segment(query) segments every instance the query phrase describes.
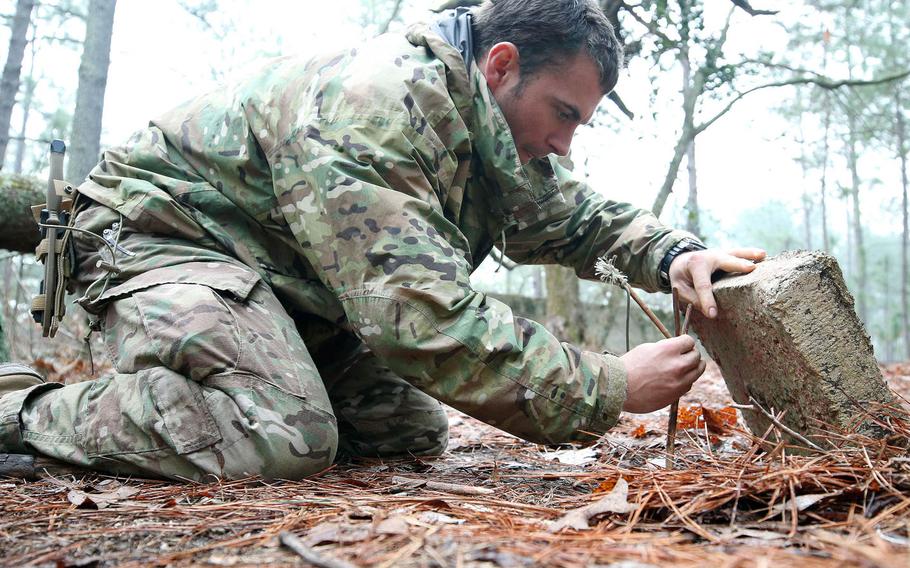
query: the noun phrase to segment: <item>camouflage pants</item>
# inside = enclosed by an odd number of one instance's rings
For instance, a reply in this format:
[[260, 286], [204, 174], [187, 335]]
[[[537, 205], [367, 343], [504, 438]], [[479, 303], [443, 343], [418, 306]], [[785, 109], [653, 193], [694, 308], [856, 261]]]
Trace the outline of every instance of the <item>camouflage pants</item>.
[[[332, 464], [339, 447], [353, 455], [384, 456], [442, 453], [447, 443], [447, 419], [439, 403], [389, 371], [367, 351], [337, 374], [320, 375], [291, 317], [268, 286], [237, 263], [195, 262], [164, 269], [153, 269], [122, 284], [100, 314], [105, 346], [117, 373], [96, 380], [68, 385], [41, 385], [0, 399], [0, 451], [34, 451], [78, 465], [115, 473], [153, 475], [176, 479], [239, 478], [252, 475], [293, 479], [316, 473]], [[133, 248], [161, 237], [134, 234], [128, 238]], [[255, 282], [249, 290], [243, 284], [245, 275]]]

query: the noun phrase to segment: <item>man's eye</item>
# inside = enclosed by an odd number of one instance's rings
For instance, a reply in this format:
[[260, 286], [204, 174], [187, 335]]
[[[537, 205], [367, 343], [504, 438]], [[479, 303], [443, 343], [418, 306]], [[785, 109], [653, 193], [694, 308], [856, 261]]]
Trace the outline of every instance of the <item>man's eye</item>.
[[560, 111], [559, 113], [558, 111], [558, 116], [560, 120], [567, 121], [571, 120], [572, 116], [569, 113]]

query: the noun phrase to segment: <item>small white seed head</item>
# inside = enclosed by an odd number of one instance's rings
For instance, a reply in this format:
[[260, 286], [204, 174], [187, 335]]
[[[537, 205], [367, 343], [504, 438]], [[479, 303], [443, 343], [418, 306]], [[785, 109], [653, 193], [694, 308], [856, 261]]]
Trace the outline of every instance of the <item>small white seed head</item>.
[[624, 288], [628, 285], [628, 279], [619, 268], [615, 266], [615, 256], [608, 260], [604, 257], [599, 258], [595, 265], [595, 274], [599, 276], [603, 282]]

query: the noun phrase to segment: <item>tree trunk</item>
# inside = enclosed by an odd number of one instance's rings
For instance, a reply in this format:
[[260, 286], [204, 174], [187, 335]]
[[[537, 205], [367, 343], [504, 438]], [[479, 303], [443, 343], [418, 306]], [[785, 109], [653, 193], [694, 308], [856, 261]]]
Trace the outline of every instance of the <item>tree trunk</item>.
[[859, 192], [860, 188], [860, 181], [858, 171], [857, 132], [856, 118], [853, 109], [848, 109], [849, 114], [848, 125], [850, 130], [847, 150], [848, 154], [848, 164], [851, 175], [851, 182], [850, 197], [852, 209], [852, 226], [849, 230], [853, 232], [853, 242], [855, 253], [854, 293], [856, 297], [859, 316], [864, 322], [868, 324], [867, 297], [866, 287], [867, 279], [866, 253], [865, 253]]
[[9, 348], [7, 343], [6, 336], [4, 328], [4, 321], [2, 315], [0, 315], [0, 362], [9, 362], [10, 360]]
[[[701, 238], [699, 215], [697, 179], [696, 158], [695, 139], [694, 138], [689, 142], [686, 152], [689, 191], [686, 209], [687, 213], [686, 220], [686, 229], [690, 232]], [[691, 71], [690, 62], [687, 55], [681, 58], [683, 72], [683, 87], [684, 91], [690, 89], [691, 77]], [[694, 117], [688, 114], [685, 119], [694, 122]], [[687, 124], [688, 130], [694, 130], [694, 124]]]
[[804, 192], [802, 199], [804, 223], [805, 235], [805, 245], [807, 250], [813, 250], [812, 230], [811, 229], [813, 204], [809, 195], [808, 192]]
[[902, 228], [901, 251], [901, 270], [902, 276], [900, 297], [901, 305], [902, 333], [904, 341], [905, 358], [910, 359], [910, 249], [910, 206], [908, 199], [908, 181], [907, 160], [906, 125], [902, 110], [902, 100], [900, 87], [895, 92], [896, 126], [898, 155], [901, 171], [902, 195]]
[[81, 59], [72, 134], [70, 139], [66, 179], [75, 185], [81, 183], [98, 160], [100, 152], [100, 139], [103, 113], [104, 97], [110, 60], [110, 49], [116, 0], [90, 0], [89, 5], [83, 55]]
[[8, 54], [0, 83], [0, 169], [2, 169], [9, 140], [9, 134], [11, 115], [19, 89], [22, 62], [26, 43], [26, 38], [35, 1], [31, 0], [18, 0], [12, 23]]
[[[695, 107], [698, 99], [704, 92], [704, 73], [699, 69], [693, 78], [691, 72], [688, 48], [684, 43], [681, 48], [678, 58], [682, 65], [684, 74], [683, 99], [683, 128], [677, 143], [662, 186], [652, 206], [652, 212], [656, 217], [660, 216], [675, 182], [682, 159], [694, 142], [696, 134], [694, 125], [695, 117]], [[687, 41], [688, 35], [687, 27], [683, 25], [680, 31], [683, 38], [683, 42]]]
[[583, 330], [580, 325], [580, 315], [579, 280], [571, 268], [553, 265], [545, 266], [546, 303], [547, 327], [562, 340], [575, 344], [579, 344], [583, 338]]
[[800, 161], [802, 172], [802, 180], [804, 189], [801, 200], [803, 209], [803, 217], [805, 244], [806, 250], [813, 250], [812, 227], [812, 216], [813, 204], [808, 182], [809, 174], [809, 167], [808, 158], [806, 154], [806, 142], [805, 138], [802, 134], [802, 128], [800, 128], [800, 139], [801, 157]]
[[31, 113], [37, 82], [35, 78], [35, 63], [37, 52], [36, 44], [37, 32], [37, 25], [33, 22], [32, 27], [29, 70], [21, 103], [21, 120], [19, 132], [19, 138], [17, 146], [13, 169], [13, 173], [21, 174], [23, 170], [24, 161], [27, 145], [26, 138], [27, 128]]
[[[867, 281], [867, 273], [859, 195], [860, 187], [860, 180], [858, 170], [858, 134], [857, 115], [861, 110], [848, 105], [846, 109], [847, 116], [848, 136], [846, 148], [848, 167], [851, 177], [848, 212], [852, 218], [852, 223], [848, 225], [848, 233], [852, 233], [855, 264], [852, 276], [854, 287], [853, 292], [857, 301], [857, 311], [862, 321], [868, 326], [867, 295], [866, 289]], [[853, 44], [849, 41], [846, 50], [846, 60], [848, 76], [851, 80], [854, 75]], [[851, 17], [848, 12], [846, 20], [845, 34], [847, 38], [854, 38], [851, 26]], [[858, 40], [863, 41], [862, 32]]]
[[821, 218], [822, 240], [823, 250], [830, 253], [830, 240], [828, 231], [826, 198], [827, 196], [827, 169], [829, 157], [829, 134], [831, 119], [830, 101], [825, 93], [826, 101], [825, 106], [824, 135], [820, 197]]
[[0, 174], [0, 228], [0, 248], [18, 252], [34, 253], [35, 248], [40, 240], [38, 230], [30, 211], [30, 206], [45, 201], [46, 183], [42, 183], [34, 178], [15, 175], [6, 175]]
[[[829, 158], [829, 137], [831, 122], [831, 102], [829, 93], [825, 92], [823, 95], [824, 99], [824, 132], [820, 197], [822, 241], [823, 250], [830, 253], [830, 240], [828, 231], [827, 216], [827, 206], [826, 202], [827, 192], [827, 169]], [[823, 64], [822, 70], [826, 75], [827, 71], [830, 41], [830, 34], [827, 27], [823, 34], [823, 43], [824, 47]]]

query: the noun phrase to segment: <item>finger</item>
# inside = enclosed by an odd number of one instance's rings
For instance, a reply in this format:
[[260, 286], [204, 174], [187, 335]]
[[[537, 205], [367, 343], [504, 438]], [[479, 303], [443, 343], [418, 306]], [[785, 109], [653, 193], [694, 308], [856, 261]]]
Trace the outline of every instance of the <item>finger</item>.
[[695, 340], [690, 336], [685, 335], [663, 340], [662, 341], [672, 353], [676, 353], [681, 355], [690, 352], [695, 348], [696, 344]]
[[713, 319], [717, 314], [717, 309], [713, 294], [711, 275], [712, 270], [707, 263], [699, 263], [695, 266], [692, 266], [691, 273], [693, 285], [697, 299], [696, 307], [706, 316]]
[[688, 373], [697, 368], [701, 363], [701, 355], [696, 349], [680, 356], [680, 373]]
[[728, 249], [727, 252], [729, 255], [744, 259], [755, 261], [760, 261], [766, 259], [767, 253], [764, 249], [749, 247], [740, 247], [736, 248]]
[[715, 261], [714, 270], [722, 270], [731, 273], [748, 273], [755, 269], [756, 265], [752, 260], [748, 260], [734, 255], [720, 255]]
[[680, 283], [676, 285], [679, 295], [681, 311], [684, 311], [688, 305], [697, 306], [697, 297], [693, 288], [686, 284]]
[[686, 374], [684, 378], [690, 387], [695, 382], [703, 375], [706, 368], [706, 363], [703, 359], [695, 369]]

